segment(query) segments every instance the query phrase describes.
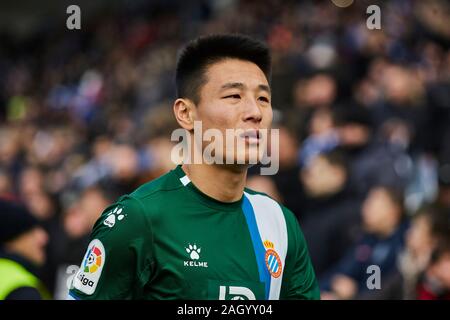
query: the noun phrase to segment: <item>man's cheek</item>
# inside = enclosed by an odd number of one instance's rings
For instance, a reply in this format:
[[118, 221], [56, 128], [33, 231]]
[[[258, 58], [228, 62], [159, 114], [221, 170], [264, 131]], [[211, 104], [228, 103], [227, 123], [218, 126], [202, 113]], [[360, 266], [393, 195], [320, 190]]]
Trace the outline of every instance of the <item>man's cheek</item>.
[[266, 115], [264, 120], [267, 121], [268, 126], [266, 127], [268, 127], [272, 124], [273, 118], [273, 111], [271, 106], [268, 110], [267, 115]]

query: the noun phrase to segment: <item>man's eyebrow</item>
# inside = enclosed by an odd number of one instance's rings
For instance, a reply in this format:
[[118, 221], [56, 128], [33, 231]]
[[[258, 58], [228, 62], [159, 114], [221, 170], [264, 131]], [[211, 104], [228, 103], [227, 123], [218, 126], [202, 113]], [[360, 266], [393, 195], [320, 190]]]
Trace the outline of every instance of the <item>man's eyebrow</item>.
[[[233, 82], [231, 83], [227, 83], [221, 86], [221, 90], [232, 89], [243, 89], [247, 86], [245, 84], [238, 82]], [[270, 87], [267, 85], [260, 84], [259, 86], [258, 84], [258, 90], [265, 91], [269, 93], [270, 94], [271, 92]]]
[[235, 88], [237, 89], [241, 89], [245, 88], [245, 85], [242, 83], [236, 82], [232, 82], [234, 83], [225, 83], [225, 84], [221, 86], [221, 90], [231, 89]]
[[271, 92], [270, 87], [267, 85], [260, 84], [259, 86], [258, 84], [258, 89], [264, 91], [265, 91], [270, 94]]

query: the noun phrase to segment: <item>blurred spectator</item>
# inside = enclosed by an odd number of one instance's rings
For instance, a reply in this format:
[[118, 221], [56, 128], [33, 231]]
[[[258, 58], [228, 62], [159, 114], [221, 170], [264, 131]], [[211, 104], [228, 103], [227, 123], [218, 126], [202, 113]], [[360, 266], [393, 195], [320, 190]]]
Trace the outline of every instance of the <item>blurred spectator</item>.
[[246, 187], [256, 191], [265, 193], [271, 197], [273, 199], [281, 202], [282, 200], [280, 195], [273, 180], [266, 176], [251, 175], [247, 180], [247, 184]]
[[[403, 290], [403, 296], [400, 298], [411, 299], [420, 299], [422, 293], [416, 292], [420, 282], [427, 273], [427, 269], [433, 269], [432, 266], [436, 264], [437, 257], [444, 254], [444, 249], [440, 247], [447, 241], [450, 234], [450, 223], [448, 220], [448, 214], [442, 209], [438, 207], [426, 207], [419, 212], [414, 218], [408, 231], [405, 251], [399, 257], [399, 267], [402, 276]], [[437, 277], [441, 275], [437, 266]], [[431, 277], [433, 277], [433, 271], [431, 271]]]
[[368, 292], [367, 281], [367, 268], [372, 265], [378, 266], [381, 271], [381, 291], [384, 286], [383, 280], [394, 272], [396, 268], [396, 259], [403, 247], [404, 241], [404, 235], [408, 224], [404, 221], [403, 198], [396, 190], [388, 187], [381, 186], [372, 188], [363, 204], [362, 217], [363, 233], [352, 249], [320, 279], [324, 299], [353, 299]]
[[449, 208], [450, 208], [450, 163], [443, 163], [439, 168], [439, 174], [438, 172], [439, 180], [439, 191], [437, 197], [437, 203], [444, 207]]
[[[290, 113], [286, 112], [281, 114], [278, 111], [274, 120], [273, 127], [279, 129], [279, 170], [277, 174], [270, 177], [274, 182], [279, 199], [284, 204], [298, 217], [301, 213], [303, 204], [298, 192], [301, 192], [301, 185], [298, 174], [299, 170], [299, 163], [298, 159], [300, 146], [300, 140], [298, 136], [299, 132], [299, 122], [295, 112]], [[253, 169], [252, 167], [249, 172]]]
[[297, 82], [295, 87], [294, 94], [294, 104], [299, 108], [316, 108], [327, 107], [331, 106], [334, 102], [337, 94], [336, 92], [337, 88], [335, 80], [328, 74], [317, 74], [306, 80], [301, 80]]
[[309, 249], [310, 255], [318, 278], [342, 257], [355, 240], [355, 233], [359, 225], [360, 200], [352, 194], [349, 188], [349, 180], [345, 157], [338, 150], [319, 155], [312, 159], [308, 166], [301, 169], [300, 176], [304, 192], [301, 211], [297, 212]]
[[45, 246], [47, 245], [48, 237], [47, 233], [38, 225], [38, 220], [31, 215], [26, 209], [11, 202], [0, 200], [0, 300], [34, 300], [49, 299], [50, 295], [44, 285], [39, 279], [39, 268], [46, 262]]
[[98, 186], [91, 186], [83, 191], [80, 195], [74, 195], [67, 205], [65, 212], [60, 219], [54, 220], [48, 225], [50, 239], [48, 249], [48, 259], [43, 271], [43, 278], [54, 293], [56, 299], [64, 299], [68, 289], [66, 285], [67, 279], [70, 275], [67, 268], [72, 265], [78, 266], [80, 256], [83, 256], [85, 249], [89, 242], [89, 236], [91, 231], [101, 212], [112, 202], [115, 197], [110, 195]]
[[326, 108], [321, 108], [314, 111], [310, 120], [309, 126], [310, 126], [309, 135], [303, 142], [302, 148], [300, 152], [300, 166], [307, 166], [311, 160], [313, 158], [319, 154], [325, 152], [332, 150], [339, 144], [339, 137], [334, 125], [332, 111]]
[[420, 298], [419, 290], [424, 290], [423, 285], [427, 270], [432, 264], [432, 258], [434, 253], [450, 234], [449, 224], [445, 210], [434, 205], [422, 207], [413, 218], [410, 226], [406, 234], [406, 245], [403, 251], [399, 255], [397, 259], [397, 270], [389, 274], [384, 280], [383, 290], [368, 292], [360, 296], [363, 299], [405, 299], [407, 300]]
[[450, 277], [449, 273], [450, 263], [450, 243], [448, 238], [446, 241], [441, 243], [434, 251], [429, 265], [426, 270], [417, 288], [417, 298], [421, 300], [450, 300]]
[[13, 193], [12, 186], [12, 182], [10, 177], [6, 171], [2, 170], [0, 170], [0, 198], [7, 198], [7, 197], [12, 195]]

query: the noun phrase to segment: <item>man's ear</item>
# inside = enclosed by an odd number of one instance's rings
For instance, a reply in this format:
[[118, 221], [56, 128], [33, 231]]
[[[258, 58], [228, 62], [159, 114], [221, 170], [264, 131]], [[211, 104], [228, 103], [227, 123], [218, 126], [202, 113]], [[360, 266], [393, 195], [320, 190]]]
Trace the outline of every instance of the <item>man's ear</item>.
[[189, 131], [193, 130], [194, 125], [194, 121], [196, 117], [196, 106], [191, 100], [187, 99], [179, 98], [174, 103], [173, 108], [176, 120], [181, 127]]

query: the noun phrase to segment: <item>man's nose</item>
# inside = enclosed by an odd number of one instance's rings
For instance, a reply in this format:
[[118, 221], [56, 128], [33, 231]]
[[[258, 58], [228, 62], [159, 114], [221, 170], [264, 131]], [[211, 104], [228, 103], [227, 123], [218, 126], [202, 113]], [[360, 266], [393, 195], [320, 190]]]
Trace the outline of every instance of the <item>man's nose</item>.
[[246, 104], [246, 109], [244, 115], [244, 121], [249, 121], [260, 122], [262, 119], [262, 115], [261, 108], [255, 98], [249, 98]]

